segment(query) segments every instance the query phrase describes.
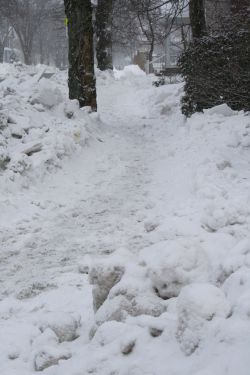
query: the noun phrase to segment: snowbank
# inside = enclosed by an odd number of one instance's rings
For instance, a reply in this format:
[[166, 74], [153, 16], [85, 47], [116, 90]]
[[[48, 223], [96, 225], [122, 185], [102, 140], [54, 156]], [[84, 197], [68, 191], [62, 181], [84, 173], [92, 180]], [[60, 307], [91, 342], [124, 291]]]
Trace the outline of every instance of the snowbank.
[[[184, 84], [172, 84], [157, 88], [152, 86], [152, 79], [133, 66], [121, 72], [97, 73], [101, 113], [101, 117], [109, 130], [100, 150], [90, 147], [73, 171], [65, 168], [64, 158], [82, 149], [88, 139], [95, 135], [98, 119], [79, 110], [77, 103], [68, 101], [66, 97], [64, 73], [57, 72], [49, 81], [39, 80], [41, 69], [2, 65], [2, 89], [0, 117], [2, 178], [15, 181], [44, 175], [58, 167], [67, 173], [47, 188], [55, 191], [54, 195], [47, 192], [43, 202], [38, 199], [31, 203], [44, 213], [39, 215], [37, 224], [21, 221], [14, 232], [11, 228], [1, 234], [4, 241], [2, 270], [7, 272], [9, 282], [3, 291], [7, 296], [0, 305], [1, 333], [0, 353], [1, 375], [30, 375], [40, 371], [47, 375], [77, 375], [82, 374], [111, 375], [245, 375], [249, 373], [250, 317], [250, 242], [249, 238], [250, 220], [250, 169], [250, 120], [248, 114], [233, 111], [224, 105], [213, 108], [185, 119], [180, 112], [180, 100]], [[45, 263], [40, 280], [26, 278], [25, 262], [35, 266], [34, 274]], [[53, 202], [60, 186], [66, 183], [65, 177], [73, 180], [57, 203]], [[17, 214], [14, 201], [8, 214]], [[84, 161], [88, 171], [82, 171]]]
[[1, 64], [0, 71], [1, 80], [0, 85], [0, 172], [1, 180], [12, 181], [18, 179], [22, 176], [21, 183], [27, 186], [29, 180], [40, 179], [49, 171], [62, 166], [62, 160], [80, 151], [86, 144], [98, 126], [98, 118], [80, 110], [76, 101], [70, 101], [67, 96], [67, 79], [66, 72], [54, 71], [54, 75], [49, 79], [43, 78], [43, 73], [50, 69], [45, 66], [29, 67], [21, 65], [16, 65]]
[[127, 65], [129, 66], [125, 66], [123, 70], [114, 70], [114, 77], [117, 79], [131, 79], [137, 77], [145, 77], [146, 75], [146, 74], [143, 70], [142, 71], [138, 65]]
[[[185, 119], [180, 112], [180, 101], [183, 89], [183, 83], [149, 88], [149, 79], [129, 69], [121, 74], [115, 73], [115, 78], [127, 87], [132, 85], [144, 109], [145, 116], [138, 110], [132, 114], [142, 118], [143, 125], [148, 131], [152, 149], [160, 149], [158, 160], [148, 161], [154, 169], [151, 180], [150, 202], [146, 204], [147, 210], [139, 216], [150, 244], [131, 259], [121, 257], [115, 266], [123, 265], [123, 270], [95, 313], [95, 325], [91, 332], [91, 345], [87, 350], [90, 356], [85, 367], [86, 371], [94, 368], [97, 374], [139, 374], [159, 375], [169, 373], [181, 375], [236, 374], [247, 375], [249, 363], [247, 356], [250, 329], [249, 320], [249, 250], [250, 201], [249, 188], [249, 135], [249, 115], [234, 111], [224, 105], [213, 108]], [[104, 261], [98, 259], [99, 273], [108, 281], [110, 276]], [[149, 125], [148, 112], [153, 120]], [[132, 93], [131, 100], [136, 100]], [[135, 75], [134, 82], [131, 74]], [[104, 279], [101, 284], [105, 287]]]

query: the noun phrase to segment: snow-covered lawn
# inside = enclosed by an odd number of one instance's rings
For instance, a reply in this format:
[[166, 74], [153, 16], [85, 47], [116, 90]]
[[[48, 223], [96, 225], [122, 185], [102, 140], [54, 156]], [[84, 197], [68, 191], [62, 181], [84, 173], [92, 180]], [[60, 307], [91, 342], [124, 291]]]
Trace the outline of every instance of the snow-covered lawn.
[[30, 375], [39, 372], [50, 375], [250, 375], [250, 118], [248, 114], [234, 112], [224, 105], [184, 120], [179, 107], [183, 84], [173, 84], [156, 88], [152, 86], [153, 77], [147, 76], [134, 67], [128, 67], [122, 72], [98, 74], [99, 115], [95, 115], [79, 110], [77, 104], [67, 99], [66, 74], [58, 71], [50, 80], [40, 79], [45, 67], [28, 68], [20, 66], [2, 65], [0, 69], [0, 334], [0, 375]]

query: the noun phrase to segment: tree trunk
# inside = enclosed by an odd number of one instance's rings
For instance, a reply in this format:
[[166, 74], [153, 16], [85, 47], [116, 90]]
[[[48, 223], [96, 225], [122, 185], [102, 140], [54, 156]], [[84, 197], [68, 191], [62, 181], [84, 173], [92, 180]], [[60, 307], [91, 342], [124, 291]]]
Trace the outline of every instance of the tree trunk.
[[39, 53], [40, 57], [39, 55], [40, 64], [44, 64], [44, 49], [43, 38], [41, 32], [42, 32], [40, 29], [39, 40]]
[[24, 59], [24, 63], [27, 65], [31, 65], [32, 63], [32, 42], [28, 42], [24, 35], [21, 33], [19, 31], [16, 27], [15, 30], [18, 37], [23, 54]]
[[112, 56], [112, 18], [111, 20], [112, 14], [113, 0], [99, 0], [98, 2], [96, 16], [96, 36], [97, 36], [96, 55], [98, 64], [98, 68], [102, 71], [108, 70], [109, 69], [113, 69]]
[[154, 73], [153, 62], [154, 45], [154, 40], [152, 40], [150, 45], [149, 58], [149, 73], [151, 73], [149, 74]]
[[23, 51], [24, 59], [24, 63], [27, 65], [31, 65], [32, 63], [32, 55], [30, 50], [25, 50]]
[[153, 56], [155, 44], [155, 34], [153, 24], [153, 22], [149, 11], [148, 8], [146, 13], [149, 26], [150, 32], [150, 43], [149, 60], [149, 72], [150, 74], [154, 72], [153, 63]]
[[231, 9], [232, 13], [238, 14], [238, 13], [242, 11], [246, 11], [249, 6], [250, 6], [249, 1], [250, 0], [231, 0]]
[[69, 76], [68, 80], [69, 90], [69, 98], [78, 100], [81, 107], [86, 106], [90, 106], [93, 111], [97, 111], [96, 94], [96, 83], [94, 71], [93, 33], [92, 16], [92, 7], [91, 0], [64, 0], [65, 8], [65, 12], [67, 17], [69, 45]]
[[4, 45], [1, 41], [0, 43], [0, 63], [3, 63], [4, 61]]
[[204, 4], [204, 0], [190, 0], [189, 6], [190, 20], [192, 32], [193, 39], [197, 39], [201, 38], [207, 34], [206, 30], [205, 9]]

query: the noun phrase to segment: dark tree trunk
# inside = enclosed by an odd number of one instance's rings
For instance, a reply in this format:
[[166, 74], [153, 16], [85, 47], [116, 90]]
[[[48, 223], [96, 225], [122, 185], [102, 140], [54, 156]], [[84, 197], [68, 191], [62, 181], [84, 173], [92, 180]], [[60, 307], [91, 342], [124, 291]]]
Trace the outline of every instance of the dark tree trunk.
[[3, 63], [4, 61], [3, 62], [4, 58], [4, 44], [0, 42], [0, 63]]
[[112, 14], [113, 0], [99, 0], [98, 2], [96, 14], [96, 34], [97, 40], [96, 51], [96, 55], [98, 64], [98, 68], [103, 71], [110, 69], [113, 69], [112, 56]]
[[31, 65], [32, 63], [32, 51], [28, 49], [24, 49], [26, 50], [23, 50], [24, 59], [24, 63], [27, 65]]
[[153, 26], [153, 23], [150, 14], [150, 13], [147, 9], [147, 18], [150, 30], [150, 43], [149, 60], [149, 72], [150, 74], [154, 72], [153, 63], [153, 56], [155, 45], [155, 34]]
[[20, 31], [16, 28], [15, 30], [19, 39], [20, 44], [23, 54], [24, 59], [24, 63], [27, 65], [31, 65], [32, 63], [32, 38], [26, 38], [26, 36], [19, 32]]
[[207, 31], [206, 30], [205, 9], [204, 4], [204, 0], [190, 0], [189, 6], [190, 20], [192, 32], [193, 39], [197, 39], [201, 38], [206, 35]]
[[250, 6], [250, 1], [248, 0], [231, 0], [231, 11], [234, 13], [238, 14], [240, 12], [247, 10]]
[[90, 106], [94, 112], [97, 110], [96, 94], [96, 83], [94, 71], [93, 31], [92, 18], [92, 7], [91, 0], [64, 0], [65, 6], [65, 12], [67, 17], [68, 27], [69, 49], [69, 77], [68, 81], [69, 87], [69, 95], [70, 99], [77, 99], [81, 107], [86, 106]]
[[154, 72], [153, 64], [153, 60], [154, 46], [154, 40], [153, 38], [150, 45], [149, 58], [149, 72], [150, 74]]
[[39, 37], [39, 53], [40, 57], [39, 55], [40, 64], [44, 64], [44, 46], [42, 34], [42, 30], [40, 30]]

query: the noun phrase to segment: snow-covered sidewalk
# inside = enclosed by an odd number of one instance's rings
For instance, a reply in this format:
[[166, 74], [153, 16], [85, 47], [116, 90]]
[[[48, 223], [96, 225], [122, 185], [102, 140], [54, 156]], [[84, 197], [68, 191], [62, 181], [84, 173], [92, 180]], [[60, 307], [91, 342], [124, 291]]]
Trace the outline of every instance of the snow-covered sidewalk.
[[[24, 174], [11, 179], [13, 169], [2, 174], [0, 224], [0, 298], [0, 375], [31, 375], [39, 371], [51, 375], [83, 375], [87, 374], [110, 375], [248, 375], [250, 338], [250, 283], [249, 194], [250, 172], [249, 168], [250, 124], [249, 116], [234, 112], [223, 106], [192, 117], [187, 121], [180, 115], [179, 106], [182, 84], [154, 88], [150, 78], [134, 68], [127, 68], [123, 73], [98, 75], [100, 119], [76, 112], [76, 123], [72, 141], [67, 149], [70, 121], [62, 118], [62, 113], [70, 113], [73, 105], [68, 102], [66, 110], [60, 98], [53, 108], [46, 108], [43, 94], [48, 92], [48, 84], [44, 81], [37, 89], [35, 103], [26, 105], [37, 106], [50, 126], [58, 116], [64, 128], [57, 142], [53, 141], [56, 131], [51, 129], [53, 137], [47, 139], [46, 130], [41, 134], [48, 149], [63, 149], [61, 156], [46, 172], [46, 153]], [[52, 98], [58, 97], [58, 86], [63, 91], [66, 84], [58, 81], [64, 77], [54, 78]], [[77, 140], [82, 120], [84, 141], [79, 147]], [[32, 102], [27, 96], [19, 97], [18, 86], [15, 101]], [[33, 144], [37, 134], [31, 132]]]

